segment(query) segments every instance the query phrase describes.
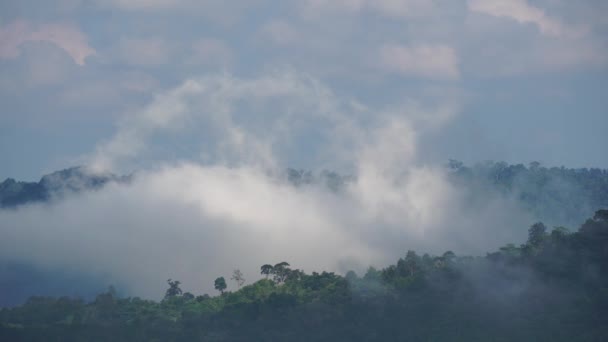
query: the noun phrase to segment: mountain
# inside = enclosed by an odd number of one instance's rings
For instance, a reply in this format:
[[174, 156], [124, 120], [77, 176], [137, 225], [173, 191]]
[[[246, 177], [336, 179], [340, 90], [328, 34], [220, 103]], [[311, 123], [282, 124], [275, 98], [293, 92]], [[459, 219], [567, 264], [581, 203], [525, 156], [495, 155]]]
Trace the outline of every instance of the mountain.
[[[608, 170], [596, 168], [584, 168], [544, 167], [534, 161], [528, 166], [489, 161], [468, 166], [458, 161], [452, 160], [447, 164], [448, 180], [466, 196], [466, 200], [472, 205], [485, 202], [492, 197], [500, 197], [514, 201], [524, 210], [531, 213], [533, 217], [550, 225], [559, 224], [569, 226], [576, 226], [593, 214], [596, 209], [608, 207]], [[100, 174], [91, 172], [83, 167], [73, 167], [43, 176], [39, 182], [22, 182], [9, 178], [0, 184], [0, 208], [13, 208], [27, 203], [47, 201], [82, 191], [88, 191], [100, 189], [110, 182], [128, 183], [133, 176], [119, 176], [109, 173]], [[299, 170], [288, 168], [280, 176], [296, 187], [309, 186], [322, 186], [334, 191], [341, 191], [351, 182], [356, 181], [356, 176], [339, 174], [334, 172], [326, 171], [315, 173], [309, 170]]]
[[486, 200], [491, 196], [497, 196], [514, 201], [524, 210], [530, 212], [535, 219], [553, 225], [577, 226], [599, 208], [608, 208], [608, 170], [596, 168], [543, 167], [537, 162], [533, 162], [527, 167], [522, 164], [515, 164], [511, 165], [504, 162], [497, 162], [489, 161], [468, 166], [459, 161], [451, 160], [448, 165], [449, 177], [451, 183], [467, 192], [467, 200], [472, 203]]
[[39, 182], [24, 182], [9, 178], [0, 183], [0, 208], [13, 208], [27, 203], [48, 201], [53, 198], [60, 198], [71, 193], [76, 193], [82, 191], [96, 190], [101, 188], [109, 182], [126, 182], [130, 180], [130, 176], [117, 176], [110, 173], [102, 174], [92, 173], [83, 167], [73, 167], [49, 174], [42, 177]]

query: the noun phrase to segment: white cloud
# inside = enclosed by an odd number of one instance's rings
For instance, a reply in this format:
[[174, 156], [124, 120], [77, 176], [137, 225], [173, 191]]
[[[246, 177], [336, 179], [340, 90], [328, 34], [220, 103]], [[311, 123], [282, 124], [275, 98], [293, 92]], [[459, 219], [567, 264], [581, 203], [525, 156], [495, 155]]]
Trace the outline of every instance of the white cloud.
[[427, 45], [407, 46], [394, 44], [390, 44], [382, 47], [380, 51], [380, 66], [387, 70], [405, 75], [436, 79], [458, 79], [460, 74], [458, 64], [459, 63], [457, 55], [453, 48], [443, 45]]
[[[185, 289], [197, 292], [212, 291], [212, 279], [239, 267], [250, 282], [257, 278], [259, 265], [286, 260], [294, 266], [308, 271], [321, 269], [343, 271], [349, 268], [365, 269], [370, 264], [383, 265], [399, 257], [408, 249], [439, 253], [447, 249], [470, 252], [480, 247], [491, 248], [523, 233], [500, 228], [502, 222], [513, 224], [514, 217], [504, 221], [495, 217], [517, 214], [500, 202], [494, 207], [472, 208], [446, 180], [443, 169], [421, 164], [418, 159], [418, 139], [429, 127], [436, 128], [445, 124], [446, 119], [424, 120], [419, 118], [446, 114], [445, 110], [412, 106], [398, 111], [377, 110], [337, 96], [329, 87], [309, 76], [291, 71], [278, 71], [257, 78], [245, 79], [224, 75], [210, 76], [184, 82], [181, 86], [160, 95], [148, 106], [120, 124], [118, 132], [98, 149], [95, 161], [115, 167], [130, 158], [138, 158], [143, 150], [152, 144], [154, 134], [176, 132], [180, 135], [194, 125], [205, 149], [217, 157], [203, 162], [174, 162], [166, 158], [159, 164], [137, 173], [132, 184], [112, 184], [99, 191], [89, 192], [46, 205], [34, 205], [0, 213], [0, 257], [54, 269], [61, 268], [108, 276], [108, 281], [126, 285], [140, 296], [158, 298], [168, 277], [182, 281]], [[344, 160], [358, 176], [340, 192], [335, 193], [321, 186], [293, 187], [279, 177], [286, 161], [281, 149], [293, 143], [298, 135], [322, 134], [319, 147], [305, 153], [322, 154], [328, 151], [332, 160]]]
[[487, 14], [492, 16], [509, 18], [520, 23], [531, 23], [535, 25], [542, 34], [559, 37], [570, 36], [579, 36], [584, 32], [568, 27], [558, 20], [547, 15], [542, 9], [532, 6], [525, 0], [468, 0], [468, 6], [471, 11]]
[[[2, 212], [2, 236], [0, 256], [32, 263], [51, 269], [59, 267], [90, 274], [108, 276], [107, 281], [126, 285], [138, 295], [157, 299], [162, 293], [166, 279], [170, 277], [181, 280], [186, 288], [199, 293], [213, 291], [213, 279], [238, 267], [244, 271], [249, 281], [259, 278], [258, 269], [263, 264], [287, 260], [295, 266], [310, 270], [325, 266], [336, 270], [339, 262], [360, 263], [374, 259], [373, 252], [352, 234], [345, 231], [334, 219], [313, 191], [301, 191], [270, 178], [261, 170], [246, 168], [205, 167], [189, 164], [139, 174], [134, 183], [128, 186], [111, 186], [102, 191], [74, 198], [45, 209], [37, 206], [26, 208], [14, 213]], [[40, 225], [47, 228], [39, 231]], [[34, 239], [25, 239], [30, 234]]]
[[88, 45], [88, 40], [85, 34], [72, 25], [60, 23], [44, 24], [36, 26], [25, 20], [16, 20], [0, 28], [0, 58], [12, 59], [18, 57], [21, 53], [21, 48], [24, 43], [29, 42], [49, 42], [61, 48], [69, 54], [76, 64], [84, 66], [86, 58], [97, 53], [92, 47]]

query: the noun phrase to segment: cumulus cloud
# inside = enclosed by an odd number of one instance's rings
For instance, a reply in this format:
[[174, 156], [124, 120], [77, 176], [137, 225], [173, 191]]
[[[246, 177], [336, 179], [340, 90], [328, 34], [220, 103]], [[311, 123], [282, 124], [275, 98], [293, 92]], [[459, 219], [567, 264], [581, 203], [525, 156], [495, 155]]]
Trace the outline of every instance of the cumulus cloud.
[[511, 19], [521, 23], [530, 23], [535, 25], [542, 34], [559, 37], [581, 35], [582, 31], [568, 27], [558, 20], [549, 16], [541, 9], [531, 5], [525, 0], [468, 0], [468, 8], [472, 11], [482, 13], [498, 17], [503, 17]]
[[456, 53], [453, 48], [443, 45], [430, 45], [408, 46], [393, 44], [389, 44], [382, 47], [380, 51], [380, 60], [381, 66], [387, 70], [410, 76], [414, 76], [438, 79], [455, 79], [459, 78], [458, 58]]
[[21, 53], [21, 48], [24, 43], [29, 42], [49, 42], [59, 47], [69, 54], [76, 64], [81, 65], [85, 65], [85, 59], [90, 56], [95, 55], [96, 51], [89, 45], [86, 35], [77, 28], [69, 24], [59, 23], [36, 25], [24, 20], [15, 20], [5, 26], [0, 28], [0, 58], [10, 59], [17, 58]]
[[[447, 121], [444, 109], [411, 106], [400, 111], [374, 108], [337, 95], [328, 86], [309, 76], [288, 70], [279, 70], [256, 78], [237, 78], [223, 74], [189, 80], [172, 90], [161, 94], [144, 109], [121, 123], [115, 136], [100, 145], [93, 157], [98, 166], [115, 169], [129, 159], [137, 159], [158, 134], [182, 133], [195, 126], [203, 148], [213, 159], [172, 161], [165, 159], [137, 173], [130, 184], [112, 184], [99, 191], [84, 193], [56, 202], [0, 212], [0, 258], [30, 263], [50, 269], [62, 268], [106, 277], [107, 281], [125, 285], [137, 294], [157, 298], [162, 294], [165, 279], [170, 277], [182, 281], [186, 289], [196, 292], [211, 291], [213, 279], [239, 267], [250, 281], [257, 279], [259, 265], [287, 260], [294, 266], [308, 271], [322, 269], [344, 271], [350, 268], [361, 270], [371, 264], [382, 265], [402, 255], [408, 248], [439, 253], [446, 249], [472, 253], [484, 243], [483, 248], [492, 248], [522, 233], [500, 228], [501, 221], [513, 225], [515, 211], [503, 201], [487, 201], [483, 209], [469, 208], [459, 192], [450, 185], [442, 168], [422, 163], [418, 155], [418, 138], [431, 128], [438, 129]], [[294, 187], [281, 176], [288, 155], [298, 152], [323, 155], [350, 165], [356, 177], [340, 191], [332, 191], [321, 185]], [[292, 143], [301, 135], [315, 135], [320, 144], [305, 151]]]

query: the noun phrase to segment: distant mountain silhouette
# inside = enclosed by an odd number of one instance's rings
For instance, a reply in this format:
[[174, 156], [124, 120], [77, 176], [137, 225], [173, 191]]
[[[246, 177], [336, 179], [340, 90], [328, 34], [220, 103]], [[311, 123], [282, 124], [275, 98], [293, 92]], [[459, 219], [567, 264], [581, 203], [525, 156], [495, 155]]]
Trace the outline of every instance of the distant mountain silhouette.
[[43, 176], [39, 182], [29, 182], [17, 181], [11, 177], [0, 183], [0, 208], [10, 208], [33, 202], [42, 202], [71, 193], [75, 193], [86, 190], [92, 190], [99, 189], [110, 182], [127, 182], [131, 176], [117, 176], [110, 173], [98, 174], [90, 172], [85, 167], [72, 167]]
[[[460, 162], [451, 160], [447, 167], [448, 178], [452, 184], [463, 191], [467, 202], [471, 205], [485, 202], [493, 197], [503, 197], [513, 200], [539, 220], [551, 224], [576, 226], [598, 209], [608, 207], [608, 170], [596, 168], [584, 168], [544, 167], [537, 163], [532, 163], [527, 167], [521, 164], [511, 165], [504, 162], [485, 162], [467, 166]], [[75, 193], [100, 189], [110, 182], [128, 183], [134, 176], [119, 176], [109, 173], [94, 173], [83, 167], [73, 167], [43, 176], [39, 182], [22, 182], [9, 178], [0, 184], [0, 208], [13, 208], [28, 203], [49, 201]], [[315, 172], [308, 170], [288, 168], [278, 176], [296, 187], [311, 186], [323, 186], [337, 193], [346, 189], [349, 183], [356, 182], [357, 175], [342, 175], [329, 171]]]

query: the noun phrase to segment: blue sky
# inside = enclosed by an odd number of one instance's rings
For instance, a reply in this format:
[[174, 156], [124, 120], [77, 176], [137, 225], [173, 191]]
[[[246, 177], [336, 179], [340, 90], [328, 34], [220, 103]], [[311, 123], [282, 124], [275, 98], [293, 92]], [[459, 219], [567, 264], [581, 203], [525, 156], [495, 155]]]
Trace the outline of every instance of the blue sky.
[[[140, 0], [64, 0], [42, 1], [25, 0], [0, 2], [0, 156], [0, 179], [8, 177], [32, 180], [48, 172], [89, 161], [135, 115], [188, 80], [230, 75], [238, 83], [283, 73], [318, 82], [343, 103], [354, 102], [369, 109], [360, 113], [359, 122], [374, 125], [377, 111], [401, 110], [411, 119], [414, 108], [438, 108], [420, 113], [449, 112], [437, 127], [420, 131], [415, 127], [419, 163], [441, 163], [450, 158], [473, 162], [491, 159], [527, 163], [536, 159], [547, 165], [607, 168], [608, 124], [608, 3], [600, 0], [302, 0], [298, 1]], [[145, 136], [146, 153], [138, 153], [127, 170], [146, 164], [142, 160], [204, 160], [215, 133], [205, 124], [190, 125], [185, 121], [173, 128], [164, 127]], [[328, 165], [311, 156], [321, 149], [322, 122], [311, 120], [292, 138], [281, 164], [314, 169]], [[255, 99], [238, 97], [232, 106], [242, 127], [254, 131], [265, 125], [268, 110], [291, 110], [301, 102], [275, 98], [262, 109], [255, 107]]]

